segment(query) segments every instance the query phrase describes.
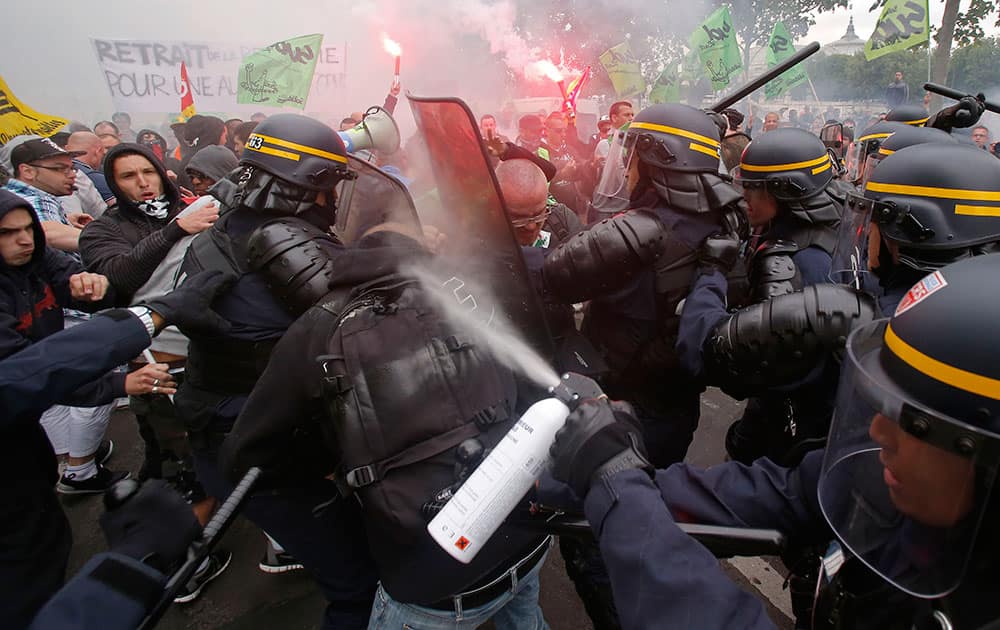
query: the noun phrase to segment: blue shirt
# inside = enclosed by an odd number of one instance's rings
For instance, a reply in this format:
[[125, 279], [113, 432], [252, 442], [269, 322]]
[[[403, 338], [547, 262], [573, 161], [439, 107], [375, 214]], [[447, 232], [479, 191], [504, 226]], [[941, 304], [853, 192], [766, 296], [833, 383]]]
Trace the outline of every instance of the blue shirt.
[[57, 198], [49, 193], [16, 179], [10, 179], [4, 186], [4, 188], [28, 201], [34, 209], [40, 221], [44, 222], [48, 221], [61, 223], [65, 225], [69, 225], [65, 212]]

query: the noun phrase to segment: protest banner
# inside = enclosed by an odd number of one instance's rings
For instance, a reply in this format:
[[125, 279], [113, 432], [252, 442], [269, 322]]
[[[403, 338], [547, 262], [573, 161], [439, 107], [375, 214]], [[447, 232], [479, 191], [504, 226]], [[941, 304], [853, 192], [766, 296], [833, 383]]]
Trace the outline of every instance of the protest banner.
[[884, 6], [872, 35], [866, 43], [864, 53], [868, 62], [890, 53], [903, 50], [927, 41], [929, 37], [929, 14], [927, 0], [888, 0]]
[[631, 52], [627, 41], [611, 48], [599, 56], [599, 60], [607, 72], [618, 97], [625, 98], [637, 95], [645, 92], [646, 86], [639, 64]]
[[41, 113], [27, 106], [15, 96], [0, 76], [0, 145], [6, 143], [15, 136], [35, 134], [43, 137], [50, 137], [69, 122], [65, 119]]
[[711, 14], [692, 34], [689, 41], [691, 49], [698, 51], [699, 57], [711, 81], [713, 90], [721, 90], [729, 84], [731, 75], [742, 69], [741, 56], [728, 6], [723, 6]]
[[[245, 57], [260, 50], [265, 44], [204, 42], [156, 40], [120, 40], [91, 38], [95, 53], [116, 109], [133, 112], [176, 112], [181, 93], [180, 66], [183, 61], [189, 75], [190, 90], [200, 112], [253, 111], [254, 105], [241, 105], [237, 103], [239, 69]], [[317, 67], [312, 79], [310, 98], [315, 104], [335, 100], [341, 96], [346, 74], [346, 44], [323, 45], [316, 53]]]
[[[766, 53], [768, 68], [774, 67], [795, 53], [793, 39], [782, 22], [778, 21], [773, 28]], [[765, 89], [766, 98], [776, 98], [788, 90], [809, 81], [803, 63], [788, 70], [784, 73], [766, 84]]]
[[244, 58], [239, 73], [237, 103], [277, 107], [290, 106], [304, 109], [311, 87], [313, 74], [317, 64], [317, 54], [321, 49], [323, 35], [313, 34], [277, 42]]

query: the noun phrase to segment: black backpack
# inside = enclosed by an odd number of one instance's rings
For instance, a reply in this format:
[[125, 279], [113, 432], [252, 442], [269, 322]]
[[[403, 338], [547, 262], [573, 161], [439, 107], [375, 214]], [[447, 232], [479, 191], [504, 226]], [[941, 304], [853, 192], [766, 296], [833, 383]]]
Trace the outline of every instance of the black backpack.
[[[523, 548], [521, 535], [497, 535], [469, 566], [461, 564], [442, 551], [426, 532], [432, 503], [443, 501], [514, 424], [517, 387], [511, 372], [496, 362], [474, 338], [451, 327], [416, 281], [393, 275], [356, 287], [346, 299], [330, 298], [321, 306], [339, 318], [324, 355], [318, 358], [324, 373], [324, 394], [330, 415], [333, 441], [342, 457], [337, 481], [343, 492], [357, 498], [362, 506], [370, 546], [384, 586], [397, 600], [417, 603], [435, 601], [463, 590]], [[446, 283], [459, 302], [472, 310], [483, 309], [483, 302], [468, 294], [462, 281], [454, 277]], [[483, 326], [490, 315], [484, 312]]]

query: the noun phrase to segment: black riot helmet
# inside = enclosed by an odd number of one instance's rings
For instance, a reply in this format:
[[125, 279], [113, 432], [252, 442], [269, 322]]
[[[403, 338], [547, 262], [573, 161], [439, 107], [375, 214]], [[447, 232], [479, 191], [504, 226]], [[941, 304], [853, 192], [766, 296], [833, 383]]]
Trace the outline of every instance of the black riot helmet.
[[864, 198], [870, 206], [871, 220], [878, 225], [881, 237], [898, 249], [898, 261], [915, 269], [930, 271], [965, 257], [994, 251], [1000, 239], [1000, 161], [988, 153], [971, 146], [958, 144], [930, 143], [907, 147], [887, 156], [874, 169], [863, 191]]
[[734, 181], [744, 188], [764, 188], [780, 201], [802, 200], [815, 196], [824, 190], [834, 177], [833, 163], [825, 145], [818, 137], [807, 131], [796, 128], [780, 128], [757, 137], [747, 146], [742, 155], [738, 172], [734, 175]]
[[1000, 337], [995, 332], [1000, 313], [1000, 292], [989, 290], [1000, 276], [1000, 255], [988, 255], [965, 260], [941, 268], [914, 285], [900, 303], [893, 317], [856, 329], [849, 338], [818, 489], [819, 504], [833, 531], [852, 554], [892, 585], [915, 597], [932, 598], [946, 596], [961, 584], [970, 562], [988, 566], [994, 558], [980, 556], [993, 543], [998, 501], [992, 497], [1000, 461]]
[[894, 108], [887, 113], [885, 120], [891, 122], [898, 122], [907, 125], [920, 127], [924, 125], [929, 118], [929, 114], [922, 106], [914, 104], [903, 104]]
[[312, 206], [319, 192], [327, 191], [328, 205], [332, 202], [333, 190], [339, 181], [354, 176], [347, 165], [347, 153], [343, 142], [336, 132], [322, 123], [306, 116], [295, 114], [279, 114], [269, 117], [257, 126], [247, 139], [240, 163], [244, 168], [239, 181], [243, 187], [242, 206], [282, 214], [297, 214]]
[[631, 148], [641, 162], [654, 168], [683, 172], [718, 172], [720, 160], [720, 131], [717, 123], [703, 111], [684, 104], [656, 104], [641, 110], [629, 125], [627, 148]]
[[906, 126], [895, 131], [883, 140], [877, 150], [867, 156], [864, 172], [862, 178], [862, 188], [867, 181], [873, 169], [881, 160], [897, 151], [910, 146], [929, 143], [957, 143], [956, 139], [950, 134], [939, 129], [926, 127]]
[[907, 127], [903, 123], [888, 121], [879, 121], [866, 129], [856, 138], [850, 148], [847, 158], [847, 172], [846, 177], [849, 182], [859, 184], [863, 175], [863, 170], [868, 156], [876, 152], [884, 140], [894, 132]]
[[[678, 211], [696, 213], [708, 212], [738, 201], [739, 194], [720, 177], [720, 127], [705, 111], [681, 104], [656, 104], [641, 110], [626, 129], [619, 130], [612, 136], [609, 154], [594, 194], [595, 206], [624, 210], [632, 199], [641, 197], [652, 187], [661, 199]], [[634, 161], [640, 178], [634, 190], [629, 192], [627, 186], [627, 175]]]

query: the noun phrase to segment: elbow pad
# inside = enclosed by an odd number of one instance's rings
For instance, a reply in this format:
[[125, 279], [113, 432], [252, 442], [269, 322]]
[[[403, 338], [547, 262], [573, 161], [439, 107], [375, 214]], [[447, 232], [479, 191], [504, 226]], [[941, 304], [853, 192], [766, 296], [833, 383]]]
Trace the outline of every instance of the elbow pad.
[[580, 302], [622, 287], [661, 256], [667, 246], [668, 231], [654, 214], [641, 211], [630, 211], [604, 220], [573, 236], [547, 257], [543, 268], [546, 286], [552, 294], [567, 302]]
[[275, 298], [296, 316], [304, 312], [329, 292], [329, 285], [333, 278], [335, 251], [341, 248], [334, 238], [303, 220], [291, 216], [265, 222], [251, 234], [248, 243], [248, 260], [250, 269], [262, 275]]
[[841, 285], [820, 284], [809, 286], [799, 292], [776, 296], [768, 301], [750, 306], [727, 317], [714, 330], [705, 346], [705, 366], [710, 382], [734, 397], [741, 398], [757, 394], [768, 389], [790, 385], [804, 378], [832, 352], [836, 353], [842, 350], [851, 331], [872, 321], [879, 316], [875, 300], [869, 295]]

